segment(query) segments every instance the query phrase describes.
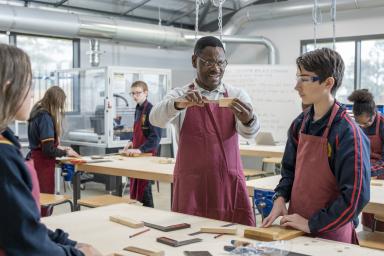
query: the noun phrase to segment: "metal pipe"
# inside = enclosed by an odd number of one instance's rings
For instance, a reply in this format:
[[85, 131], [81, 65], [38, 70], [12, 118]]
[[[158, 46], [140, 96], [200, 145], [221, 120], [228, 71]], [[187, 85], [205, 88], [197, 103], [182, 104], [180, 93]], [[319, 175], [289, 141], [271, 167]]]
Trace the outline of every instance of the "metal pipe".
[[[261, 36], [255, 37], [244, 37], [223, 35], [222, 40], [224, 43], [228, 43], [249, 44], [255, 44], [264, 45], [268, 50], [268, 63], [273, 65], [277, 63], [277, 57], [276, 48], [272, 42], [272, 41], [267, 38]], [[195, 40], [195, 36], [193, 35], [187, 35], [183, 36], [189, 41], [194, 42]], [[197, 37], [199, 38], [206, 35], [200, 35]]]
[[[128, 21], [120, 19], [105, 17], [81, 15], [72, 13], [55, 12], [37, 9], [20, 7], [7, 5], [0, 5], [0, 28], [6, 31], [10, 31], [33, 34], [56, 36], [72, 38], [77, 37], [82, 37], [102, 39], [111, 39], [116, 40], [150, 44], [158, 46], [171, 47], [192, 47], [195, 41], [195, 36], [192, 31], [188, 30], [165, 26], [160, 26], [149, 24]], [[229, 43], [244, 43], [265, 45], [269, 51], [269, 64], [276, 64], [276, 51], [271, 41], [263, 37], [250, 37], [224, 36], [223, 41]], [[207, 32], [200, 35], [210, 35]]]
[[[284, 2], [265, 4], [254, 5], [239, 10], [229, 21], [223, 29], [223, 35], [234, 35], [248, 22], [272, 19], [307, 14], [311, 12], [313, 7], [312, 1], [304, 0], [289, 0], [291, 1]], [[358, 6], [357, 4], [357, 0], [337, 0], [337, 7], [338, 11], [343, 10], [378, 7], [384, 6], [384, 0], [358, 0]], [[331, 7], [331, 1], [327, 0], [320, 0], [319, 5], [320, 9], [328, 11]]]

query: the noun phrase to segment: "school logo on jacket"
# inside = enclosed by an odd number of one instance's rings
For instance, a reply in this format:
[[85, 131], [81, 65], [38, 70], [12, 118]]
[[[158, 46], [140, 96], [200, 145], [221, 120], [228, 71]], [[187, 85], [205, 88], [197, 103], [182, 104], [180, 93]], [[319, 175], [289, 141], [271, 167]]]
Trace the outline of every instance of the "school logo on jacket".
[[328, 157], [329, 159], [332, 155], [332, 148], [329, 142], [328, 143], [328, 151], [327, 149], [328, 153]]
[[146, 115], [144, 114], [142, 114], [141, 121], [141, 125], [144, 126], [146, 118]]

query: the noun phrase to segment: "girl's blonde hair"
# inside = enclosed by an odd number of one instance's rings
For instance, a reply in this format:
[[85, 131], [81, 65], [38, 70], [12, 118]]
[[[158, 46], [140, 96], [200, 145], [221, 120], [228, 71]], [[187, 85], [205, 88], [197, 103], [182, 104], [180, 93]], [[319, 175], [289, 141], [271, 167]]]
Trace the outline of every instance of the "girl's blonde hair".
[[65, 106], [66, 96], [64, 91], [58, 86], [51, 86], [45, 93], [42, 99], [37, 102], [34, 106], [31, 112], [30, 120], [40, 111], [44, 110], [48, 112], [51, 116], [53, 120], [56, 136], [60, 137], [62, 133], [62, 121], [64, 117], [65, 111]]
[[14, 120], [17, 113], [22, 105], [28, 94], [30, 89], [31, 89], [32, 75], [30, 59], [26, 53], [20, 49], [16, 47], [4, 44], [0, 44], [0, 132], [4, 131], [9, 124]]

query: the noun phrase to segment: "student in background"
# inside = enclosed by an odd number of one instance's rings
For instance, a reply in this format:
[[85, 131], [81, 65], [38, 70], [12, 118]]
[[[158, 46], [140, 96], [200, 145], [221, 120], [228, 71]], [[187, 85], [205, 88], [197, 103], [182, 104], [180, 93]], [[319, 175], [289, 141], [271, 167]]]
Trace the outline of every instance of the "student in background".
[[[147, 100], [148, 94], [148, 87], [146, 83], [142, 81], [136, 81], [131, 86], [131, 95], [137, 104], [136, 107], [134, 121], [133, 138], [132, 142], [129, 142], [124, 149], [124, 153], [130, 156], [131, 155], [143, 153], [151, 153], [156, 156], [161, 137], [161, 128], [152, 125], [149, 121], [149, 115], [152, 109], [152, 104]], [[154, 207], [153, 201], [151, 181], [139, 179], [130, 178], [130, 197], [143, 203], [143, 206], [150, 207]]]
[[[370, 182], [369, 140], [348, 114], [345, 107], [335, 100], [335, 95], [342, 82], [344, 71], [344, 62], [338, 53], [330, 49], [324, 48], [306, 53], [297, 58], [297, 82], [295, 88], [298, 92], [304, 104], [314, 104], [296, 118], [289, 129], [287, 142], [282, 162], [282, 177], [275, 191], [273, 208], [269, 216], [264, 219], [262, 226], [267, 227], [271, 225], [277, 217], [282, 216], [281, 225], [301, 230], [313, 236], [348, 243], [358, 243], [353, 223], [353, 218], [357, 217], [369, 200]], [[289, 202], [289, 209], [286, 208], [286, 202]]]
[[[26, 121], [30, 111], [32, 91], [31, 84], [32, 76], [29, 58], [21, 49], [0, 43], [0, 160], [0, 256], [32, 255], [79, 256], [101, 256], [91, 245], [77, 243], [69, 239], [67, 234], [58, 229], [54, 232], [46, 228], [40, 221], [38, 190], [39, 186], [37, 180], [35, 169], [28, 169], [20, 151], [20, 145], [12, 131], [7, 128], [9, 124], [15, 120]], [[32, 194], [32, 190], [37, 192]]]
[[[54, 194], [55, 184], [55, 180], [54, 176], [55, 170], [55, 158], [65, 156], [80, 157], [72, 148], [59, 146], [59, 138], [62, 133], [62, 120], [64, 116], [66, 95], [62, 89], [56, 85], [48, 89], [41, 100], [36, 103], [31, 112], [28, 122], [28, 134], [29, 144], [31, 151], [29, 156], [33, 161], [38, 176], [40, 187], [40, 191], [43, 193]], [[44, 208], [41, 209], [42, 216], [48, 216], [52, 214]]]
[[[191, 84], [171, 90], [160, 103], [153, 107], [149, 120], [154, 124], [164, 128], [170, 122], [174, 125], [178, 142], [178, 149], [174, 175], [174, 186], [172, 210], [178, 212], [253, 226], [255, 225], [255, 219], [250, 204], [245, 182], [239, 150], [238, 134], [248, 139], [254, 138], [259, 130], [260, 125], [252, 107], [249, 95], [242, 89], [222, 83], [222, 78], [224, 74], [227, 62], [223, 45], [220, 40], [212, 36], [201, 37], [196, 43], [192, 57], [192, 65], [196, 70], [196, 78]], [[204, 103], [204, 99], [217, 100], [230, 97], [234, 99], [228, 108], [220, 108], [216, 103]], [[184, 99], [184, 102], [177, 102]], [[186, 100], [188, 105], [184, 105]]]
[[[379, 112], [377, 110], [373, 95], [366, 89], [361, 89], [353, 92], [348, 98], [349, 101], [353, 102], [353, 113], [356, 121], [370, 140], [371, 150], [370, 161], [371, 159], [371, 176], [380, 179], [384, 179], [384, 116]], [[378, 221], [375, 223], [373, 214], [363, 213], [362, 218], [362, 223], [365, 228], [371, 230], [375, 229], [377, 231], [384, 232], [384, 222]]]

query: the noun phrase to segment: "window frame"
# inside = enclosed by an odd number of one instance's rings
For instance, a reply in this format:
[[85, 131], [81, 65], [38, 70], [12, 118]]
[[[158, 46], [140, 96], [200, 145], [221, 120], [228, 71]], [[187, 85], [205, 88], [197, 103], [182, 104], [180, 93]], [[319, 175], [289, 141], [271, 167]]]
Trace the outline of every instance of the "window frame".
[[[361, 49], [362, 41], [375, 40], [384, 40], [384, 34], [375, 34], [373, 35], [352, 36], [344, 37], [336, 37], [336, 43], [343, 42], [354, 42], [355, 46], [355, 57], [354, 62], [355, 60], [354, 71], [354, 90], [361, 89], [361, 60], [362, 62]], [[314, 44], [314, 40], [312, 39], [307, 39], [305, 40], [301, 40], [300, 43], [300, 53], [303, 54], [304, 52], [304, 47], [309, 44]], [[333, 43], [333, 38], [322, 38], [316, 40], [316, 43]]]
[[[68, 40], [72, 41], [73, 50], [72, 63], [72, 68], [80, 68], [80, 55], [80, 39], [78, 38], [68, 38], [64, 37], [54, 36], [35, 34], [25, 33], [13, 32], [9, 32], [0, 30], [0, 33], [3, 33], [8, 35], [9, 39], [9, 45], [17, 46], [17, 36], [29, 36], [46, 38], [57, 39], [61, 39]], [[68, 115], [72, 115], [79, 114], [81, 109], [75, 108], [75, 106], [80, 106], [80, 89], [78, 84], [75, 84], [73, 90], [73, 102], [74, 108], [73, 111], [67, 112], [65, 113]]]

